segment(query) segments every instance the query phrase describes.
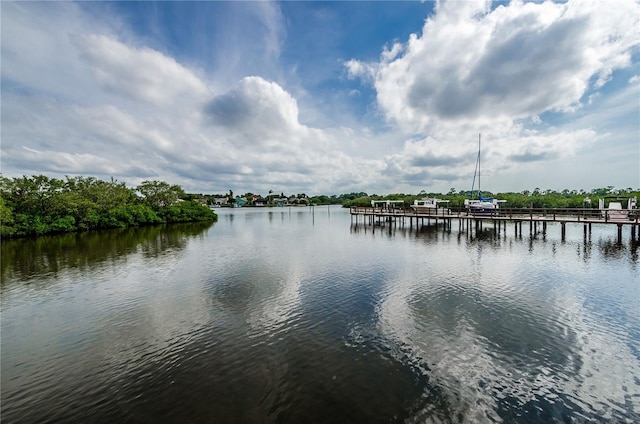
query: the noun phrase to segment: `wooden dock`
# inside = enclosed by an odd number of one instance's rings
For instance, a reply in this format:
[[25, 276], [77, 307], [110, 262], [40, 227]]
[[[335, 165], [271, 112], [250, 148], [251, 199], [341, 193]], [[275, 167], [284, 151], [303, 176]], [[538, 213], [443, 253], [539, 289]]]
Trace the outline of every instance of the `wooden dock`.
[[398, 225], [420, 226], [434, 221], [437, 226], [440, 221], [445, 227], [451, 228], [453, 222], [457, 221], [460, 230], [471, 229], [482, 229], [484, 223], [492, 223], [495, 228], [500, 229], [503, 225], [506, 232], [508, 223], [513, 223], [515, 235], [522, 235], [522, 229], [523, 223], [528, 223], [530, 235], [539, 231], [546, 232], [547, 223], [552, 222], [560, 224], [562, 241], [566, 235], [566, 224], [583, 224], [584, 234], [590, 233], [592, 224], [603, 225], [615, 225], [617, 229], [617, 241], [621, 243], [624, 226], [630, 227], [632, 241], [640, 238], [640, 211], [634, 210], [635, 215], [631, 217], [620, 217], [618, 213], [605, 210], [592, 209], [546, 208], [501, 208], [490, 214], [474, 215], [463, 209], [449, 208], [438, 208], [419, 213], [410, 208], [392, 208], [350, 207], [351, 218], [357, 225], [361, 216], [364, 224], [372, 225], [387, 222]]

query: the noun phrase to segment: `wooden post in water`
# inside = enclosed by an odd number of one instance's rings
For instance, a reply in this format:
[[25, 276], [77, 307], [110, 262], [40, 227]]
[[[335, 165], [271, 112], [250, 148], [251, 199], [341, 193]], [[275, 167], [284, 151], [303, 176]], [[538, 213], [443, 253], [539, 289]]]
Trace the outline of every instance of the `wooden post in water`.
[[530, 219], [529, 223], [530, 237], [533, 233], [533, 223], [532, 219]]
[[617, 234], [617, 243], [620, 244], [621, 244], [622, 240], [622, 224], [618, 223], [620, 224], [617, 224], [618, 229]]
[[561, 222], [561, 240], [564, 241], [565, 241], [566, 231], [566, 224], [565, 222]]

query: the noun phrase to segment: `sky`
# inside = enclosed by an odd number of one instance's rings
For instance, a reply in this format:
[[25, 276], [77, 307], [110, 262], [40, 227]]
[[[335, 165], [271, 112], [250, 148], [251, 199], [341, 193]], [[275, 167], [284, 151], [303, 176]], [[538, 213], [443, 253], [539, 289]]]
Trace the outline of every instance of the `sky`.
[[640, 189], [640, 2], [631, 0], [603, 1], [584, 0], [559, 2], [428, 1], [424, 2], [371, 1], [193, 2], [0, 2], [1, 24], [0, 163], [3, 176], [42, 175], [58, 178], [80, 175], [122, 181], [133, 187], [148, 179], [178, 184], [191, 193], [303, 193], [310, 195], [362, 192], [381, 194], [471, 190], [480, 142], [482, 191], [495, 192], [534, 190], [588, 190], [605, 187]]

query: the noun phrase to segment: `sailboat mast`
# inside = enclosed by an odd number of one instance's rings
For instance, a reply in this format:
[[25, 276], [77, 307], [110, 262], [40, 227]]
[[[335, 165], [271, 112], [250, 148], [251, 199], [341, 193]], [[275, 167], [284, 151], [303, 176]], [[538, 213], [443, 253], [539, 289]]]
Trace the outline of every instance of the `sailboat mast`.
[[478, 195], [479, 201], [481, 198], [481, 168], [480, 164], [481, 158], [481, 135], [479, 132], [478, 151]]
[[473, 181], [471, 190], [469, 193], [470, 199], [473, 199], [473, 191], [475, 190], [475, 186], [476, 176], [478, 180], [478, 199], [480, 200], [481, 196], [480, 185], [480, 135], [479, 133], [478, 150], [476, 165], [474, 171]]

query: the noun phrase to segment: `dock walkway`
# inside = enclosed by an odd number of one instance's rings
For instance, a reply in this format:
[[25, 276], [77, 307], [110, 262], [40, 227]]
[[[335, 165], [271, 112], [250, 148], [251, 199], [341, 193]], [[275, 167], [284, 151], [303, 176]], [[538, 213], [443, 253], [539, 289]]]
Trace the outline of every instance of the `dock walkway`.
[[562, 240], [566, 237], [566, 223], [583, 224], [585, 233], [590, 232], [592, 224], [617, 225], [618, 243], [622, 238], [622, 226], [630, 226], [632, 240], [640, 237], [640, 211], [634, 210], [635, 214], [631, 216], [621, 216], [620, 211], [615, 211], [591, 209], [549, 208], [500, 208], [490, 214], [470, 214], [465, 209], [445, 208], [430, 209], [425, 212], [418, 212], [410, 208], [391, 208], [351, 207], [350, 211], [353, 221], [354, 217], [357, 225], [359, 217], [363, 217], [364, 223], [372, 224], [384, 222], [392, 222], [406, 225], [407, 219], [410, 226], [415, 225], [424, 225], [425, 219], [428, 225], [431, 220], [442, 221], [445, 226], [451, 227], [453, 221], [457, 221], [460, 229], [469, 228], [473, 225], [477, 228], [481, 228], [483, 223], [492, 222], [495, 228], [504, 225], [505, 231], [508, 222], [514, 223], [515, 235], [522, 234], [522, 222], [528, 222], [530, 233], [537, 231], [539, 225], [542, 224], [542, 231], [546, 231], [546, 224], [550, 222], [560, 223]]

